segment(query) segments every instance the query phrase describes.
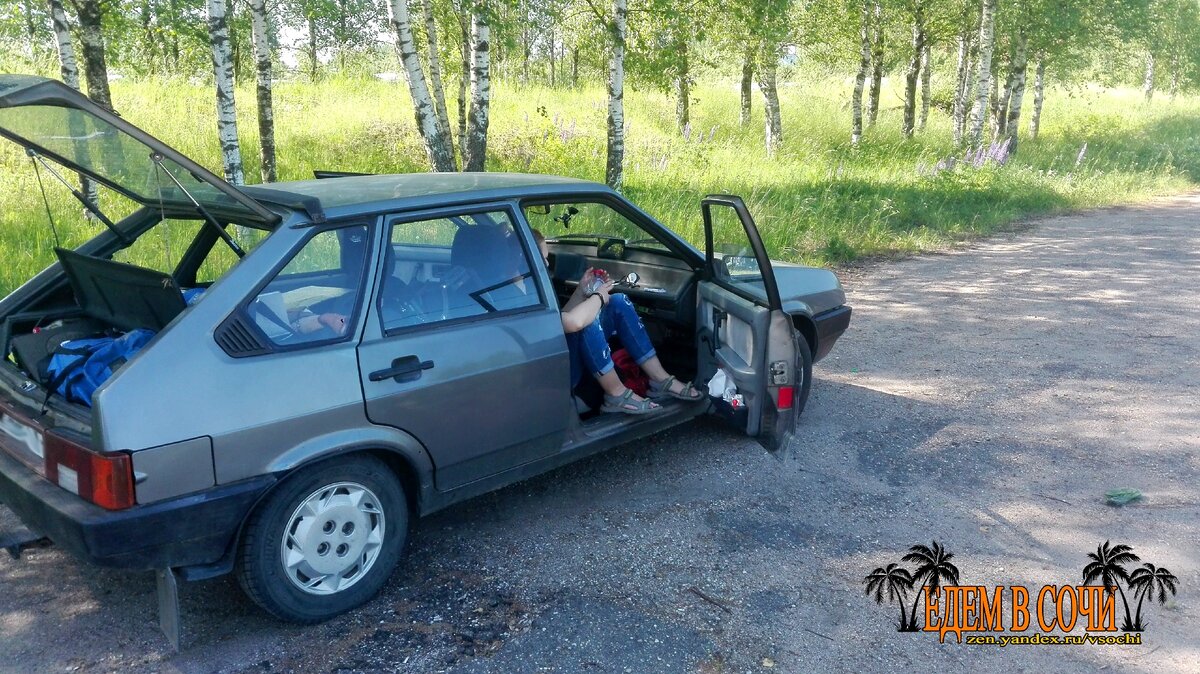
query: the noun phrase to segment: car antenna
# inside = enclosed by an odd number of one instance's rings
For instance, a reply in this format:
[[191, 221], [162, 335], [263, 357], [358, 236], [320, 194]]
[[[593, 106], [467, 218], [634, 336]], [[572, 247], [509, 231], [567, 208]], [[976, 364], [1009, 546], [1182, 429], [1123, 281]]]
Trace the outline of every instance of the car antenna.
[[132, 244], [133, 240], [115, 225], [112, 221], [78, 190], [69, 183], [39, 154], [34, 150], [30, 148], [25, 150], [34, 162], [39, 163], [70, 191], [73, 196], [93, 215], [98, 219], [127, 246]]
[[[246, 253], [233, 238], [181, 183], [163, 164], [164, 156], [157, 152], [152, 152], [149, 157], [161, 171], [186, 195], [198, 212], [216, 231], [218, 235], [240, 259], [244, 257]], [[159, 194], [161, 200], [161, 188]]]

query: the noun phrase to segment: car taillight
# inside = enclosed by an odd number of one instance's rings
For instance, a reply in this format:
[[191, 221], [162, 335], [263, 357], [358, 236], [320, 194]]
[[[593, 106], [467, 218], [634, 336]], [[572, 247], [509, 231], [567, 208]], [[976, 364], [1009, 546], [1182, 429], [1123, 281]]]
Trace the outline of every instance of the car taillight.
[[113, 453], [99, 454], [56, 433], [45, 433], [45, 475], [47, 479], [89, 501], [109, 510], [118, 510], [135, 506], [134, 485], [131, 457], [125, 453]]
[[794, 403], [794, 398], [796, 390], [794, 386], [784, 386], [777, 389], [777, 395], [776, 408], [779, 410], [791, 409]]

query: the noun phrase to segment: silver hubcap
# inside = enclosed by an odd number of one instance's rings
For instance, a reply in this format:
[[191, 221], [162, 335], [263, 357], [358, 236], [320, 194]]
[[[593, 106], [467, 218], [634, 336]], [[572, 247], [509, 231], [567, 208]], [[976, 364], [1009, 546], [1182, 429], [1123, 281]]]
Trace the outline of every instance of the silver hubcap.
[[309, 594], [326, 595], [342, 591], [362, 579], [376, 561], [385, 536], [385, 518], [376, 495], [360, 483], [344, 482], [323, 487], [307, 497], [290, 516], [281, 543], [281, 559], [287, 576], [298, 588]]

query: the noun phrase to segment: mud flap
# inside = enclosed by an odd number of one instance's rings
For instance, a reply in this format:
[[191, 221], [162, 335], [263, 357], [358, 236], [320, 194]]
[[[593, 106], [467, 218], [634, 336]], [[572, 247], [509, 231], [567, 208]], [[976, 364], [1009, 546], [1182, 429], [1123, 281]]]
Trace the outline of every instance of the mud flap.
[[160, 628], [176, 653], [180, 652], [181, 634], [181, 627], [178, 594], [178, 576], [175, 570], [168, 568], [156, 570], [156, 579], [159, 623]]

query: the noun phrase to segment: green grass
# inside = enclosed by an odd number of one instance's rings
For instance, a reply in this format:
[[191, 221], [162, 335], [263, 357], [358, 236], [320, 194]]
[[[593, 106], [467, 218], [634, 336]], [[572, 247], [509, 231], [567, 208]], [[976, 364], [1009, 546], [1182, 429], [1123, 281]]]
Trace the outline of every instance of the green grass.
[[[1022, 140], [1019, 153], [1008, 166], [933, 172], [927, 169], [953, 153], [948, 115], [933, 109], [927, 131], [910, 141], [900, 137], [899, 92], [885, 88], [879, 121], [858, 149], [849, 147], [849, 81], [787, 83], [781, 88], [785, 141], [780, 156], [768, 161], [762, 147], [762, 101], [756, 97], [754, 121], [746, 129], [738, 126], [738, 98], [734, 83], [707, 84], [696, 88], [692, 132], [687, 138], [674, 130], [674, 103], [656, 92], [627, 91], [626, 195], [694, 242], [701, 240], [698, 200], [709, 192], [730, 192], [745, 196], [774, 257], [816, 264], [838, 264], [866, 256], [899, 255], [944, 247], [1036, 214], [1134, 201], [1193, 188], [1200, 179], [1200, 98], [1159, 99], [1147, 107], [1136, 91], [1089, 89], [1048, 93], [1039, 140]], [[309, 178], [314, 168], [375, 172], [425, 171], [424, 154], [413, 124], [411, 104], [403, 85], [367, 80], [332, 79], [314, 85], [300, 80], [276, 85], [276, 132], [282, 180]], [[596, 180], [603, 178], [606, 105], [602, 86], [579, 90], [518, 87], [502, 82], [494, 87], [488, 169], [569, 175]], [[125, 118], [220, 173], [212, 89], [179, 81], [115, 82], [114, 102]], [[51, 261], [53, 240], [29, 160], [12, 143], [2, 143], [0, 157], [0, 294], [9, 291]], [[62, 188], [43, 173], [60, 237], [70, 247], [97, 232]], [[252, 88], [239, 88], [241, 139], [250, 182], [258, 182], [257, 141]], [[131, 210], [114, 195], [104, 196], [105, 210], [119, 216]], [[1088, 148], [1081, 163], [1076, 160], [1085, 141]]]

